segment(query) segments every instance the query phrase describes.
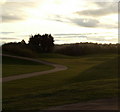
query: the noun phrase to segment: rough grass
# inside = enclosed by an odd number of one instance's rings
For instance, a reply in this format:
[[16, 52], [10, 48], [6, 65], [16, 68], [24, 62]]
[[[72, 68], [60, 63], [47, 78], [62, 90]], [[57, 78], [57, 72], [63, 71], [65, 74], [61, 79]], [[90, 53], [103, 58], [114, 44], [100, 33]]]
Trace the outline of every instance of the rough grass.
[[42, 71], [50, 69], [54, 68], [53, 67], [46, 65], [31, 61], [19, 59], [10, 57], [3, 56], [3, 59], [2, 57], [3, 64], [2, 69], [3, 67], [2, 72], [2, 76], [4, 77], [8, 76], [17, 75], [25, 73], [29, 73]]
[[63, 71], [58, 72], [31, 78], [18, 80], [5, 83], [3, 83], [3, 109], [6, 110], [37, 110], [49, 108], [49, 107], [54, 106], [67, 104], [74, 103], [91, 100], [106, 98], [116, 97], [117, 95], [118, 90], [117, 83], [118, 79], [117, 78], [117, 69], [118, 71], [117, 64], [116, 55], [91, 55], [82, 57], [62, 58], [52, 58], [48, 56], [48, 58], [40, 58], [43, 60], [54, 62], [68, 66], [69, 70]]

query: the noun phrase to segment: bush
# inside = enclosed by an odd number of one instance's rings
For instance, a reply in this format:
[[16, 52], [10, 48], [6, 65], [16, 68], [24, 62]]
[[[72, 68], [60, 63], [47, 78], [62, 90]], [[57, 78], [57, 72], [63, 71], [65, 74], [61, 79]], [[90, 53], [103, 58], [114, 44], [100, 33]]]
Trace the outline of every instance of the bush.
[[20, 43], [9, 43], [2, 45], [2, 49], [3, 53], [7, 53], [21, 56], [28, 57], [37, 57], [37, 53], [31, 50], [31, 48], [30, 50], [28, 46], [24, 44], [24, 45]]

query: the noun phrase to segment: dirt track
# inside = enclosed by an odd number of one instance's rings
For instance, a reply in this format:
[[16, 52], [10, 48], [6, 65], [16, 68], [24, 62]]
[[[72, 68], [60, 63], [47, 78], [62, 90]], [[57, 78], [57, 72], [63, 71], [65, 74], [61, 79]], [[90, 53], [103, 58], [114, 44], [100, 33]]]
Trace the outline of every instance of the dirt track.
[[40, 63], [52, 66], [55, 68], [53, 69], [44, 71], [31, 73], [23, 74], [16, 75], [2, 78], [2, 80], [0, 77], [0, 82], [3, 81], [1, 82], [6, 82], [15, 80], [27, 78], [36, 76], [40, 75], [49, 74], [47, 73], [52, 73], [64, 70], [69, 69], [65, 66], [57, 64], [44, 61], [34, 59], [25, 57], [15, 56], [10, 55], [2, 54], [2, 56], [6, 56], [20, 59], [28, 60]]
[[111, 99], [102, 99], [98, 100], [90, 101], [79, 103], [71, 104], [60, 106], [53, 107], [48, 109], [49, 110], [118, 110], [118, 99], [117, 98], [113, 98]]

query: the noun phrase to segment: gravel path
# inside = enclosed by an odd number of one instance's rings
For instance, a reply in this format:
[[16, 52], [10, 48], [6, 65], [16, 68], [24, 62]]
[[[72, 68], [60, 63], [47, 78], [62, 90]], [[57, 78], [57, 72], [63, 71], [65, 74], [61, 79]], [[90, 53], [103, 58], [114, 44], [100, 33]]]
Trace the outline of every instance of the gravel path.
[[2, 56], [6, 56], [20, 59], [28, 60], [40, 63], [52, 66], [55, 68], [51, 70], [49, 70], [38, 72], [23, 74], [21, 74], [12, 76], [1, 78], [0, 77], [0, 82], [3, 81], [1, 82], [6, 82], [15, 80], [27, 78], [37, 76], [46, 74], [51, 73], [57, 72], [60, 71], [69, 69], [65, 66], [53, 63], [52, 63], [45, 61], [38, 60], [30, 58], [18, 56], [6, 55], [8, 54], [2, 54]]

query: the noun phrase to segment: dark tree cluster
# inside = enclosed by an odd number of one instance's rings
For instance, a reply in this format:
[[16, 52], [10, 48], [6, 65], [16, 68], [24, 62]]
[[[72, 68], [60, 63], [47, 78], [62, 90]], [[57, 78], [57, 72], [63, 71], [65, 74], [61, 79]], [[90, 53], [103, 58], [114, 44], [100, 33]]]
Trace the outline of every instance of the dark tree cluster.
[[29, 57], [37, 57], [37, 54], [32, 50], [30, 48], [25, 42], [23, 39], [21, 42], [13, 42], [7, 43], [2, 45], [2, 52], [6, 54], [10, 54], [15, 55]]
[[59, 45], [56, 46], [54, 51], [57, 53], [63, 54], [65, 55], [78, 56], [82, 55], [95, 54], [111, 53], [116, 53], [114, 54], [120, 53], [120, 44], [105, 44], [91, 43], [85, 42], [87, 43], [77, 43], [73, 44]]
[[43, 35], [38, 34], [34, 35], [31, 35], [27, 44], [23, 39], [21, 42], [14, 42], [6, 43], [1, 46], [2, 47], [2, 51], [5, 53], [16, 55], [24, 56], [29, 57], [37, 57], [39, 53], [45, 53], [52, 52], [54, 45], [54, 38], [50, 35], [52, 34], [45, 34]]
[[34, 50], [36, 50], [38, 52], [51, 52], [54, 46], [54, 38], [50, 35], [52, 34], [43, 34], [45, 35], [35, 34], [37, 35], [32, 35], [30, 36], [28, 45]]

